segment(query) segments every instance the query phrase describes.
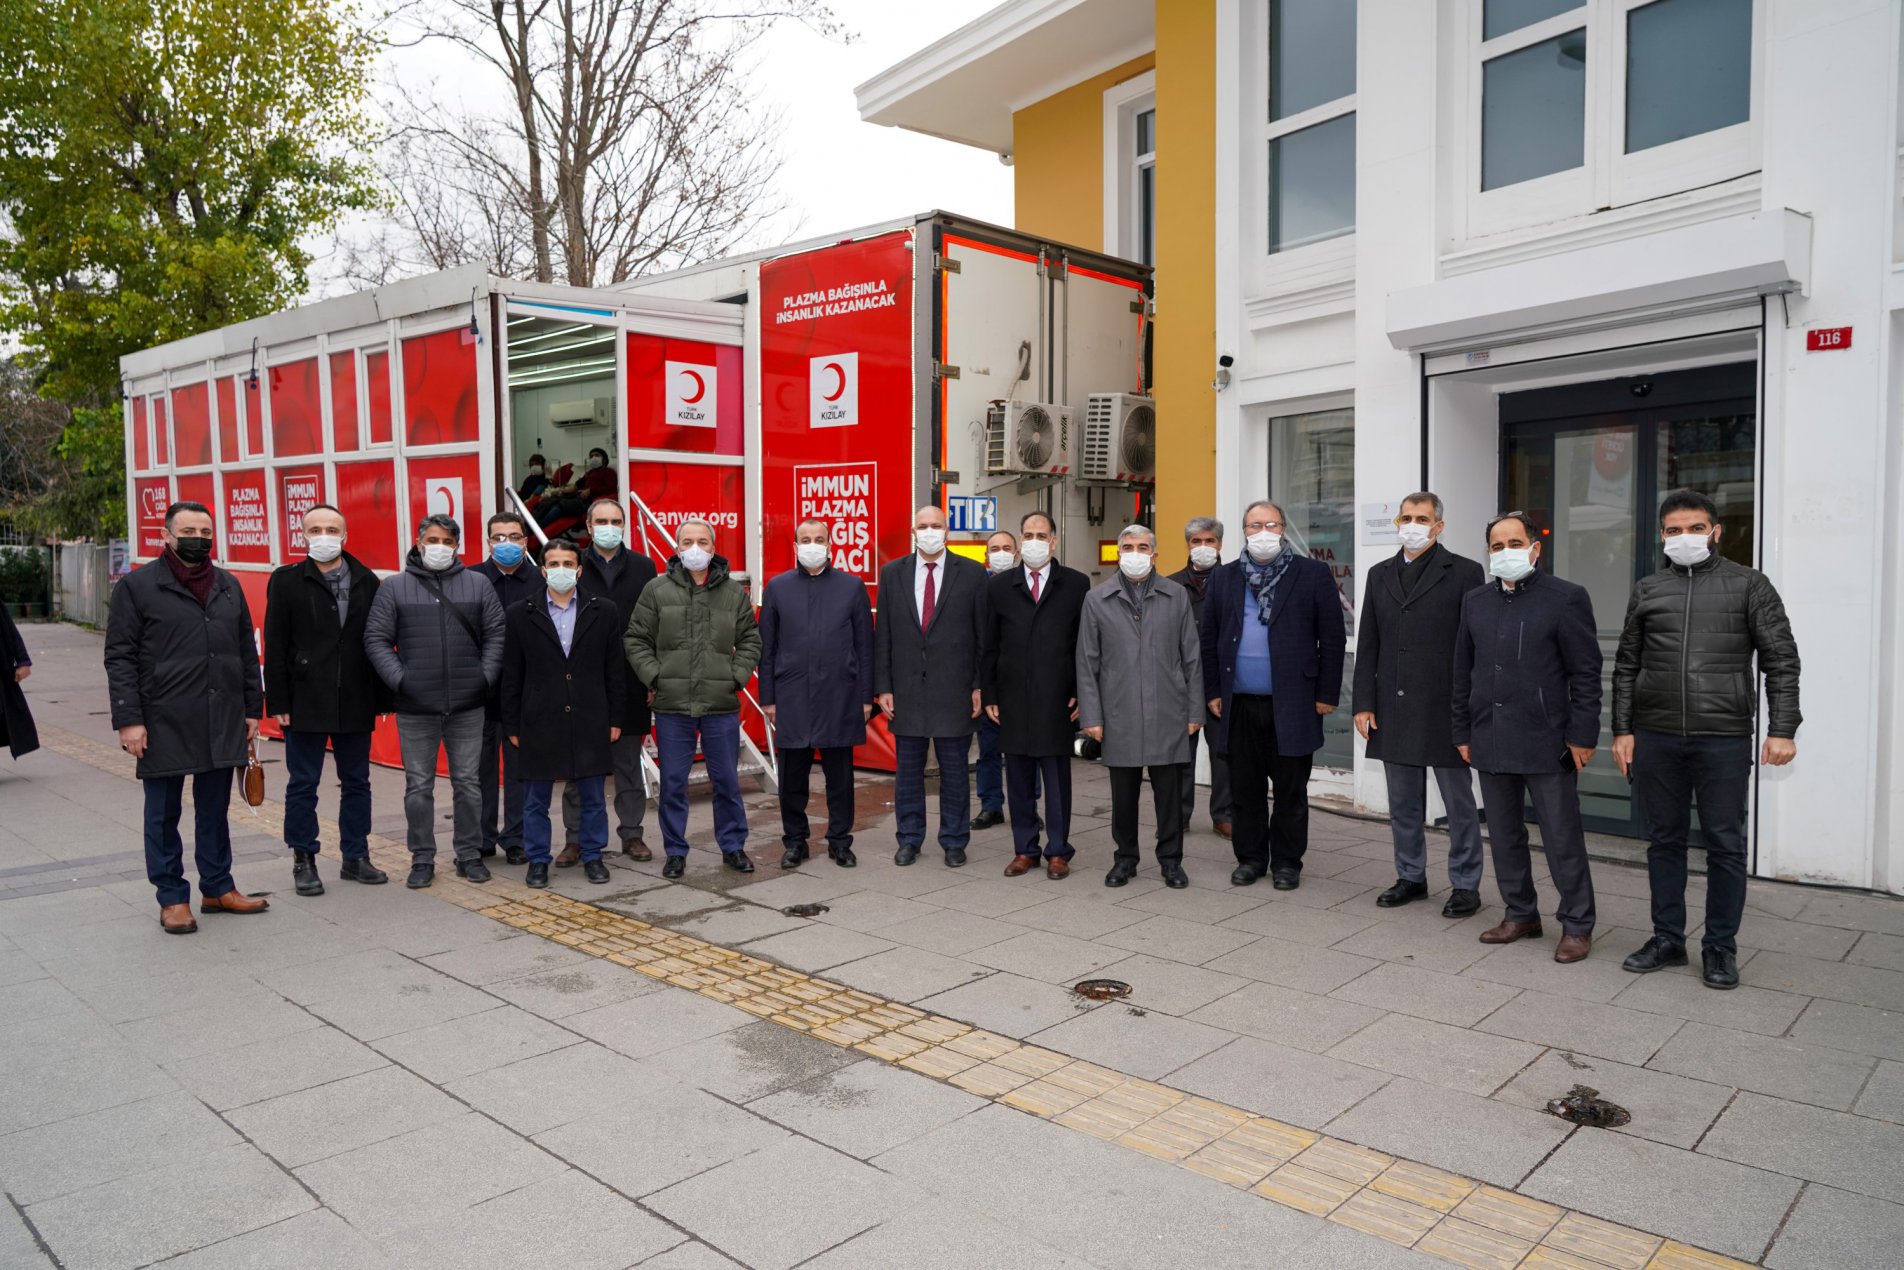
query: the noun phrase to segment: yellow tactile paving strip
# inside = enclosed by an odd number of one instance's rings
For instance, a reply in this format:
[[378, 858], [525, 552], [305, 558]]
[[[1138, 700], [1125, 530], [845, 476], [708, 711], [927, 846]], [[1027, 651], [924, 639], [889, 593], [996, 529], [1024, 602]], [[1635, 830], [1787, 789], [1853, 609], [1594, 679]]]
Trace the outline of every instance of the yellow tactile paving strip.
[[[1716, 1270], [1744, 1263], [1150, 1082], [833, 983], [580, 901], [501, 878], [479, 887], [456, 879], [445, 867], [428, 893], [484, 916], [1007, 1106], [1160, 1159], [1290, 1207], [1468, 1267], [1534, 1270]], [[57, 752], [130, 779], [134, 764], [123, 752], [59, 729], [42, 728], [42, 742]], [[404, 844], [372, 835], [372, 858], [395, 874], [408, 868]], [[281, 831], [282, 803], [269, 802], [252, 812], [234, 812], [260, 831]]]

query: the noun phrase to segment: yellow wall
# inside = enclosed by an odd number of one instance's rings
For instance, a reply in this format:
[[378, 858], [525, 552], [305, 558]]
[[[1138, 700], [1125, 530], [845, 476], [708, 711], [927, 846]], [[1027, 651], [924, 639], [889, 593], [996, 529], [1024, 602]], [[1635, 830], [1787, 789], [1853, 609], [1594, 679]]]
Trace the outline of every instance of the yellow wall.
[[1104, 91], [1152, 68], [1156, 59], [1147, 54], [1015, 112], [1013, 120], [1013, 165], [1015, 229], [1091, 250], [1103, 250], [1103, 168]]

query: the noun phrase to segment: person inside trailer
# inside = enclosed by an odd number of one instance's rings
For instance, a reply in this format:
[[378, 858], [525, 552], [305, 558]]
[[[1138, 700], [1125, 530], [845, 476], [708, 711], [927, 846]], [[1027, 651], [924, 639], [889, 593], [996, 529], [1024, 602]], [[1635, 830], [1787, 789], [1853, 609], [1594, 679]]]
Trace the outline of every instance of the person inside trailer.
[[602, 499], [619, 500], [618, 476], [605, 448], [596, 447], [589, 450], [586, 468], [578, 478], [569, 484], [547, 490], [536, 512], [538, 522], [545, 532], [553, 536], [567, 532], [593, 502]]
[[541, 453], [529, 455], [527, 466], [527, 472], [517, 492], [521, 499], [532, 509], [536, 506], [535, 500], [551, 487], [546, 458]]

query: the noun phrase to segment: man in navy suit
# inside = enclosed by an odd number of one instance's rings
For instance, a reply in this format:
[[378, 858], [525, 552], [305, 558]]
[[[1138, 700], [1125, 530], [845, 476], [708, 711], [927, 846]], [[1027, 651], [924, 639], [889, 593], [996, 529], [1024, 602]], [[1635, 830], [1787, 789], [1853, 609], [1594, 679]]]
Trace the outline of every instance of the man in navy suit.
[[[1217, 569], [1209, 584], [1201, 620], [1202, 670], [1209, 710], [1215, 716], [1213, 752], [1228, 757], [1233, 813], [1234, 885], [1250, 885], [1269, 872], [1277, 890], [1297, 889], [1307, 842], [1308, 818], [1307, 788], [1315, 753], [1323, 744], [1322, 716], [1333, 713], [1339, 701], [1347, 635], [1332, 571], [1320, 561], [1297, 555], [1284, 544], [1284, 513], [1274, 502], [1254, 502], [1244, 511], [1245, 553]], [[1274, 815], [1269, 812], [1269, 788], [1274, 785]]]

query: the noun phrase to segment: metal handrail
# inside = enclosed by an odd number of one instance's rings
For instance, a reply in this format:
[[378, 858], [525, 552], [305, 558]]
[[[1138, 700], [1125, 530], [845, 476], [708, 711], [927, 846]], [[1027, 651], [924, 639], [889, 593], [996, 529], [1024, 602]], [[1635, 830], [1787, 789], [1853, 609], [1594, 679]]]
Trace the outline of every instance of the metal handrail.
[[649, 533], [650, 526], [669, 549], [668, 554], [673, 554], [671, 539], [665, 526], [635, 491], [631, 487], [627, 494], [633, 504], [641, 530], [643, 549], [651, 552]]
[[536, 537], [540, 545], [546, 547], [549, 539], [524, 501], [516, 490], [505, 484], [504, 492]]

